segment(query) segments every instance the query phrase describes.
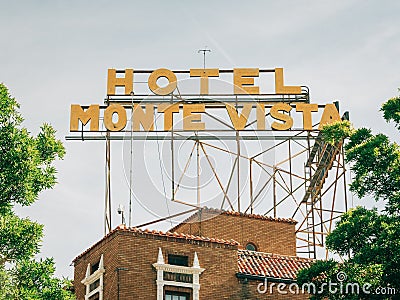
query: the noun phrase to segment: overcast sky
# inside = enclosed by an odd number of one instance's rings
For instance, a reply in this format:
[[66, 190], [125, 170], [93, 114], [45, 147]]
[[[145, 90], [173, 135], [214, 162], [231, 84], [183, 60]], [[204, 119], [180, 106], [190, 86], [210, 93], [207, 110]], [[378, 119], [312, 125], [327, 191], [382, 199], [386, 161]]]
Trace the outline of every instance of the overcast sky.
[[[0, 80], [8, 86], [11, 92], [21, 104], [21, 111], [26, 120], [24, 124], [32, 133], [36, 133], [43, 122], [49, 122], [56, 128], [58, 137], [63, 140], [67, 151], [66, 159], [57, 163], [59, 184], [52, 190], [43, 192], [38, 202], [31, 207], [18, 210], [21, 215], [30, 217], [45, 225], [45, 236], [42, 251], [43, 255], [56, 257], [57, 274], [72, 277], [73, 268], [69, 266], [73, 258], [103, 236], [104, 181], [104, 143], [65, 141], [64, 137], [69, 134], [69, 108], [72, 103], [88, 104], [95, 103], [101, 104], [106, 94], [106, 77], [108, 68], [155, 68], [186, 69], [202, 67], [202, 58], [196, 51], [206, 45], [212, 50], [207, 60], [207, 66], [221, 68], [246, 67], [275, 68], [285, 67], [285, 79], [288, 83], [306, 85], [310, 88], [311, 102], [323, 103], [340, 100], [342, 110], [350, 111], [351, 120], [356, 127], [365, 126], [384, 132], [397, 140], [397, 132], [381, 118], [380, 106], [385, 100], [398, 94], [400, 83], [400, 1], [359, 1], [160, 1], [5, 1], [1, 0]], [[117, 191], [113, 205], [126, 202], [128, 195]], [[114, 214], [114, 227], [118, 224]]]

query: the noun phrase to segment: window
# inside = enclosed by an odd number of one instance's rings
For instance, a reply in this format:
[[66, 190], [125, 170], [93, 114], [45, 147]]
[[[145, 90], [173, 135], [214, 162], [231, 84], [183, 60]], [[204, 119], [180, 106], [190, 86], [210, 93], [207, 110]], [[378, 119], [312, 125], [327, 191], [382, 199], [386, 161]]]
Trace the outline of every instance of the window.
[[91, 292], [96, 289], [96, 288], [100, 286], [100, 279], [97, 279], [97, 280], [89, 285], [89, 292]]
[[104, 259], [102, 254], [100, 260], [95, 263], [87, 265], [86, 274], [85, 278], [81, 281], [85, 286], [86, 293], [85, 294], [85, 299], [92, 300], [103, 300], [103, 282], [105, 269], [104, 268]]
[[92, 265], [91, 268], [91, 274], [92, 274], [99, 269], [99, 267], [100, 261], [98, 261]]
[[168, 272], [164, 272], [164, 280], [167, 281], [172, 281], [189, 283], [193, 283], [193, 274], [187, 274]]
[[[168, 254], [168, 264], [182, 266], [188, 266], [188, 256], [184, 256], [171, 254]], [[178, 300], [180, 300], [179, 298]]]
[[99, 293], [96, 293], [96, 294], [90, 297], [89, 300], [99, 300], [100, 298]]
[[167, 291], [165, 296], [165, 300], [189, 300], [190, 298], [189, 294], [185, 293], [175, 292], [171, 292]]
[[252, 243], [248, 243], [246, 246], [246, 250], [253, 251], [257, 251], [257, 247]]

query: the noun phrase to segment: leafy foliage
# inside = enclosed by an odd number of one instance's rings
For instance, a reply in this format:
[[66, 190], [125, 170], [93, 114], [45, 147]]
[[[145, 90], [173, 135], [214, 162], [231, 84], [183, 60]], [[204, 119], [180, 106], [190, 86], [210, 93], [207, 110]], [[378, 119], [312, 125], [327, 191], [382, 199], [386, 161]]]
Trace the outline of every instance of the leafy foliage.
[[33, 222], [28, 219], [22, 219], [11, 213], [1, 216], [0, 214], [0, 265], [4, 265], [5, 262], [10, 262], [29, 258], [39, 252], [39, 244], [43, 235], [43, 226], [35, 222]]
[[[361, 286], [367, 283], [371, 285], [371, 292], [377, 287], [388, 287], [397, 289], [396, 294], [400, 293], [400, 283], [399, 279], [400, 267], [400, 146], [383, 134], [374, 135], [370, 129], [364, 128], [353, 130], [345, 122], [339, 122], [335, 124], [323, 126], [322, 133], [325, 141], [332, 143], [344, 138], [348, 138], [345, 148], [346, 159], [350, 164], [355, 177], [349, 188], [360, 198], [370, 196], [377, 200], [385, 201], [385, 210], [379, 213], [377, 209], [367, 209], [363, 207], [357, 207], [343, 214], [335, 229], [328, 236], [326, 241], [328, 249], [347, 258], [343, 263], [317, 261], [308, 269], [300, 271], [298, 275], [298, 281], [320, 285], [334, 279], [332, 275], [344, 270], [347, 276], [346, 282], [357, 283]], [[397, 128], [400, 129], [400, 97], [388, 100], [382, 107], [385, 120], [395, 122]], [[326, 297], [330, 299], [386, 299], [390, 297], [375, 294], [359, 295], [332, 293], [325, 289], [323, 294], [313, 294], [311, 298], [320, 299]]]
[[382, 105], [381, 111], [383, 112], [383, 116], [386, 121], [388, 122], [393, 121], [396, 125], [397, 128], [400, 129], [400, 96], [396, 97], [394, 97], [390, 99]]
[[333, 145], [334, 145], [339, 142], [346, 138], [347, 138], [353, 133], [353, 129], [350, 122], [348, 120], [344, 120], [344, 121], [335, 122], [330, 124], [327, 124], [323, 126], [321, 131], [323, 139], [327, 142]]
[[65, 153], [63, 145], [55, 136], [55, 130], [48, 124], [43, 125], [39, 134], [35, 137], [30, 134], [27, 129], [21, 126], [23, 119], [18, 111], [19, 105], [4, 85], [0, 83], [0, 149], [1, 153], [0, 160], [0, 300], [22, 299], [21, 300], [73, 299], [73, 295], [68, 289], [70, 282], [64, 279], [59, 279], [54, 276], [55, 268], [53, 259], [46, 259], [38, 261], [34, 260], [34, 256], [39, 253], [41, 240], [43, 236], [43, 226], [26, 218], [19, 218], [13, 211], [13, 205], [18, 204], [25, 206], [30, 205], [36, 201], [40, 192], [53, 187], [56, 183], [56, 169], [52, 164], [55, 159], [62, 159]]
[[373, 135], [369, 130], [364, 128], [356, 131], [354, 135], [350, 138], [350, 142], [346, 147], [346, 156], [348, 161], [352, 163], [352, 169], [355, 175], [354, 181], [350, 187], [352, 191], [356, 193], [359, 198], [369, 195], [373, 196], [376, 200], [383, 199], [388, 201], [385, 208], [393, 213], [399, 210], [398, 196], [400, 191], [400, 148], [396, 143], [390, 142], [389, 138], [382, 134]]
[[0, 300], [22, 299], [37, 300], [51, 300], [60, 299], [67, 300], [74, 299], [70, 291], [71, 282], [65, 279], [59, 279], [54, 277], [55, 268], [53, 259], [49, 258], [37, 261], [29, 259], [18, 261], [14, 268], [8, 270], [4, 268], [0, 268]]
[[380, 232], [380, 216], [376, 209], [369, 210], [362, 207], [358, 207], [351, 210], [342, 216], [340, 221], [336, 225], [336, 230], [334, 231], [328, 236], [326, 241], [328, 248], [333, 249], [338, 253], [343, 256], [349, 255], [351, 251], [357, 255], [370, 251]]
[[16, 287], [13, 282], [8, 270], [6, 270], [4, 266], [0, 264], [0, 300], [2, 300], [15, 299], [14, 295], [16, 294]]
[[30, 205], [35, 201], [42, 190], [52, 188], [56, 182], [56, 169], [50, 164], [57, 158], [63, 158], [65, 151], [61, 141], [55, 139], [55, 130], [48, 124], [43, 125], [40, 132], [37, 137], [31, 136], [27, 129], [20, 126], [23, 119], [17, 110], [19, 107], [18, 103], [13, 99], [4, 85], [0, 84], [0, 150], [2, 154], [0, 157], [0, 211], [4, 211], [11, 208], [13, 204]]
[[53, 259], [48, 258], [40, 261], [30, 260], [25, 260], [18, 263], [13, 275], [16, 280], [16, 285], [18, 286], [17, 293], [17, 297], [20, 299], [50, 300], [57, 299], [73, 299], [69, 291], [67, 290], [70, 286], [70, 282], [66, 280], [60, 279], [54, 277], [55, 268]]
[[[310, 268], [299, 271], [297, 278], [297, 283], [301, 286], [309, 286], [308, 284], [313, 283], [312, 288], [308, 288], [311, 294], [311, 299], [357, 299], [382, 299], [377, 295], [373, 295], [372, 291], [379, 287], [383, 273], [379, 265], [373, 265], [366, 267], [362, 265], [353, 263], [341, 264], [333, 260], [326, 261], [316, 261]], [[353, 285], [354, 283], [358, 283], [358, 285]], [[326, 284], [331, 284], [330, 287]], [[363, 289], [365, 286], [365, 292]]]

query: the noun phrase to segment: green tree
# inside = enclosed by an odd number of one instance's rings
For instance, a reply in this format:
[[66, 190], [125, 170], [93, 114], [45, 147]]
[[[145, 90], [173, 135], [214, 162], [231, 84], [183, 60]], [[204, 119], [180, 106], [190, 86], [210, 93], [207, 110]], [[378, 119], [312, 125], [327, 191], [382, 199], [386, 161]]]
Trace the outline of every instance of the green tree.
[[43, 226], [27, 219], [22, 219], [12, 213], [7, 213], [6, 215], [0, 216], [0, 265], [4, 265], [5, 263], [24, 259], [28, 259], [39, 252], [39, 243], [43, 234]]
[[[399, 144], [391, 141], [385, 134], [373, 134], [370, 129], [364, 128], [353, 130], [348, 122], [340, 122], [325, 126], [322, 130], [325, 141], [332, 143], [341, 139], [348, 139], [345, 148], [346, 159], [355, 175], [349, 189], [360, 198], [367, 196], [372, 197], [376, 200], [383, 200], [385, 204], [383, 211], [358, 207], [350, 210], [341, 217], [335, 228], [328, 236], [326, 241], [328, 249], [346, 258], [342, 264], [335, 261], [325, 262], [318, 261], [309, 268], [299, 272], [298, 279], [300, 284], [312, 282], [319, 286], [323, 283], [334, 280], [339, 272], [345, 270], [347, 277], [343, 284], [350, 283], [357, 283], [361, 286], [366, 283], [371, 284], [370, 292], [374, 291], [376, 287], [388, 287], [396, 289], [396, 294], [400, 293], [400, 150]], [[400, 97], [394, 97], [383, 104], [381, 110], [386, 121], [395, 123], [396, 127], [400, 130]], [[350, 294], [340, 295], [324, 290], [324, 293], [316, 293], [311, 296], [315, 299], [322, 299], [326, 296], [330, 299], [377, 299], [393, 298], [397, 296], [384, 296], [371, 293], [358, 295]]]
[[21, 261], [13, 271], [12, 276], [14, 279], [14, 283], [17, 287], [16, 292], [16, 298], [21, 299], [43, 299], [47, 300], [62, 299], [72, 299], [72, 295], [67, 289], [72, 284], [68, 281], [59, 279], [54, 277], [55, 268], [53, 259], [47, 257], [46, 259], [38, 261], [30, 259]]
[[400, 97], [393, 97], [383, 104], [381, 110], [383, 114], [384, 119], [388, 122], [393, 121], [396, 125], [397, 128], [400, 129]]
[[26, 128], [20, 127], [23, 120], [22, 116], [18, 111], [19, 105], [14, 98], [13, 99], [4, 85], [0, 84], [0, 150], [2, 154], [0, 162], [0, 209], [4, 211], [11, 208], [13, 204], [30, 205], [35, 201], [42, 190], [52, 188], [56, 182], [56, 170], [51, 163], [57, 158], [63, 158], [65, 151], [61, 141], [55, 139], [55, 130], [48, 124], [43, 125], [40, 132], [37, 137], [33, 137]]
[[61, 142], [55, 138], [55, 131], [49, 124], [44, 124], [37, 136], [31, 135], [26, 128], [22, 127], [23, 118], [18, 111], [19, 105], [15, 99], [10, 95], [7, 87], [0, 83], [0, 149], [1, 153], [0, 160], [0, 299], [72, 299], [72, 294], [67, 290], [69, 283], [65, 280], [54, 277], [55, 266], [52, 259], [36, 261], [33, 257], [39, 252], [43, 233], [43, 226], [26, 218], [21, 218], [16, 215], [13, 209], [15, 205], [29, 206], [37, 200], [40, 192], [53, 187], [56, 183], [56, 170], [53, 164], [54, 160], [63, 158], [65, 150]]

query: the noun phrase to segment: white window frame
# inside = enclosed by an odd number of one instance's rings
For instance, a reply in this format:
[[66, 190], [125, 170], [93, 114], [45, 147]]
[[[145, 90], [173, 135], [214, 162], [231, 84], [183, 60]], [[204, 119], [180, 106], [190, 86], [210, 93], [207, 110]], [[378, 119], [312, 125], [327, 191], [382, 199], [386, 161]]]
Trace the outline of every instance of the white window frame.
[[[200, 286], [199, 279], [200, 275], [205, 269], [200, 267], [198, 257], [196, 251], [195, 253], [192, 267], [172, 265], [165, 263], [161, 248], [159, 248], [158, 258], [156, 263], [153, 264], [153, 266], [157, 271], [157, 281], [156, 279], [157, 287], [157, 300], [163, 300], [164, 294], [164, 286], [171, 286], [189, 288], [193, 290], [193, 300], [199, 300], [199, 294]], [[193, 282], [189, 283], [173, 281], [164, 280], [164, 272], [178, 273], [183, 274], [189, 274], [193, 275]]]
[[[89, 300], [90, 297], [97, 293], [99, 293], [99, 300], [103, 300], [103, 296], [104, 276], [105, 271], [104, 266], [104, 260], [103, 255], [102, 253], [100, 260], [98, 269], [91, 274], [91, 267], [90, 263], [88, 264], [85, 277], [85, 278], [80, 282], [86, 286], [85, 300]], [[100, 280], [100, 282], [99, 286], [95, 289], [91, 291], [90, 290], [90, 285], [98, 280]]]

